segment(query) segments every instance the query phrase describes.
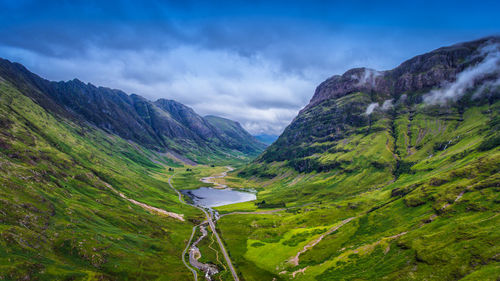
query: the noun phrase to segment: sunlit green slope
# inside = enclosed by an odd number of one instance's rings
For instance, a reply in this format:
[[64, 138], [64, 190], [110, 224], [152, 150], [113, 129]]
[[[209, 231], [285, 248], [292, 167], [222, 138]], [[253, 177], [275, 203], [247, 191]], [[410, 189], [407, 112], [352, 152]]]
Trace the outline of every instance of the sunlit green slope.
[[[188, 221], [200, 215], [196, 210], [180, 205], [175, 194], [167, 185], [164, 165], [177, 166], [171, 160], [88, 125], [78, 125], [67, 119], [56, 117], [39, 106], [4, 80], [0, 81], [0, 280], [185, 280], [192, 277], [180, 260], [181, 253], [190, 234], [192, 224]], [[185, 221], [152, 213], [120, 197], [110, 187], [130, 198], [184, 216]]]
[[[425, 97], [435, 89], [446, 89], [445, 77], [452, 77], [465, 70], [476, 69], [487, 57], [481, 51], [485, 44], [499, 41], [495, 38], [471, 42], [440, 49], [412, 59], [393, 70], [380, 73], [370, 72], [365, 84], [359, 83], [369, 70], [356, 69], [331, 78], [319, 86], [309, 106], [303, 109], [281, 136], [253, 163], [232, 174], [232, 185], [253, 186], [258, 189], [259, 212], [271, 208], [287, 208], [282, 211], [267, 214], [231, 215], [223, 217], [219, 223], [224, 238], [239, 270], [246, 280], [261, 280], [262, 276], [288, 280], [495, 280], [499, 277], [500, 204], [500, 89], [497, 85], [498, 69], [484, 75], [469, 85], [461, 97], [441, 103], [434, 103]], [[379, 103], [371, 113], [368, 109], [374, 103]]]

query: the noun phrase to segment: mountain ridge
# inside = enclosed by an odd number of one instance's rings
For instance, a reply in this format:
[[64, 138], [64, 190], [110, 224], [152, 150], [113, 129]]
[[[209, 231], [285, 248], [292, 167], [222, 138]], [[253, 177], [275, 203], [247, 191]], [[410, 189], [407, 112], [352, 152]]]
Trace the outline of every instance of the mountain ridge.
[[254, 135], [257, 139], [264, 143], [268, 145], [272, 144], [279, 136], [278, 135], [262, 134], [257, 134], [259, 135]]
[[[341, 75], [335, 75], [327, 79], [318, 86], [306, 109], [328, 98], [338, 98], [344, 95], [357, 91], [361, 91], [372, 90], [378, 92], [386, 92], [389, 96], [399, 93], [418, 90], [427, 89], [437, 86], [444, 80], [451, 80], [460, 72], [470, 65], [476, 63], [480, 58], [480, 56], [474, 57], [470, 61], [459, 63], [459, 60], [469, 56], [481, 46], [489, 44], [496, 44], [500, 43], [500, 36], [491, 36], [472, 41], [459, 43], [445, 47], [441, 47], [425, 54], [418, 55], [403, 62], [398, 66], [393, 69], [381, 71], [362, 67], [350, 69]], [[435, 65], [439, 65], [442, 67], [434, 69]]]
[[44, 79], [32, 73], [20, 64], [0, 59], [0, 76], [12, 83], [44, 108], [60, 116], [83, 122], [88, 122], [104, 130], [158, 151], [163, 152], [170, 150], [183, 155], [196, 161], [203, 161], [204, 155], [216, 154], [223, 158], [232, 153], [251, 157], [260, 153], [263, 149], [255, 139], [249, 139], [253, 144], [240, 151], [241, 147], [236, 145], [237, 141], [233, 140], [219, 129], [209, 123], [192, 109], [173, 100], [159, 99], [153, 102], [146, 99], [136, 94], [127, 94], [120, 90], [95, 86], [90, 83], [86, 84], [77, 79], [66, 81], [55, 82]]
[[275, 142], [251, 163], [238, 170], [230, 186], [251, 186], [259, 190], [256, 209], [283, 208], [280, 217], [248, 215], [244, 217], [226, 216], [218, 223], [230, 249], [235, 249], [235, 265], [242, 265], [242, 275], [258, 280], [260, 276], [288, 280], [497, 280], [500, 272], [498, 239], [500, 175], [500, 37], [493, 37], [445, 47], [409, 60], [395, 71], [379, 72], [360, 67], [328, 79], [317, 88], [311, 102], [294, 119]]
[[217, 116], [212, 115], [208, 115], [204, 117], [207, 121], [209, 123], [220, 130], [224, 138], [233, 146], [238, 148], [243, 151], [264, 150], [266, 145], [246, 131], [243, 128], [239, 122], [235, 121], [225, 118]]
[[[287, 127], [274, 144], [267, 148], [256, 161], [262, 160], [269, 162], [274, 160], [281, 161], [298, 157], [288, 157], [284, 155], [292, 156], [292, 152], [303, 158], [324, 150], [301, 147], [315, 139], [327, 138], [331, 140], [342, 138], [344, 131], [367, 125], [376, 120], [376, 115], [366, 114], [371, 104], [375, 110], [381, 111], [384, 103], [391, 108], [397, 105], [410, 106], [424, 102], [424, 96], [437, 86], [455, 81], [457, 75], [469, 67], [476, 64], [487, 57], [481, 53], [481, 48], [486, 45], [499, 45], [500, 37], [488, 37], [474, 41], [456, 44], [449, 47], [440, 48], [426, 54], [417, 56], [406, 61], [394, 69], [381, 72], [365, 68], [355, 68], [347, 71], [342, 75], [336, 75], [324, 81], [317, 87], [309, 104], [305, 106]], [[481, 77], [477, 83], [499, 79], [500, 75], [497, 70], [497, 74]], [[341, 104], [335, 105], [335, 100], [342, 100]], [[289, 146], [293, 147], [286, 151]]]

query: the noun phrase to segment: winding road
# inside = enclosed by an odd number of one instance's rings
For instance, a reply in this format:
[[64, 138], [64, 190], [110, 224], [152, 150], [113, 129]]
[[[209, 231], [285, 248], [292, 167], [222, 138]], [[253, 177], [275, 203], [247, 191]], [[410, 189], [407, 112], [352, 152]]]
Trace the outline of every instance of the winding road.
[[192, 230], [192, 233], [186, 247], [183, 251], [182, 256], [182, 261], [187, 268], [192, 272], [194, 276], [194, 280], [197, 281], [197, 274], [196, 270], [189, 266], [185, 259], [185, 256], [191, 244], [191, 242], [193, 238], [196, 231], [197, 226], [194, 226]]
[[[205, 215], [209, 225], [212, 231], [215, 236], [221, 250], [231, 273], [235, 281], [239, 281], [239, 278], [235, 270], [228, 253], [217, 231], [216, 230], [215, 224], [212, 218], [206, 210], [198, 206], [190, 204], [186, 202], [182, 199], [182, 194], [172, 185], [171, 180], [173, 175], [168, 178], [168, 183], [171, 188], [178, 194], [179, 200], [183, 204], [192, 206], [202, 211]], [[186, 267], [192, 271], [194, 276], [194, 280], [197, 281], [197, 274], [195, 270], [189, 266], [185, 260], [185, 255], [190, 245], [196, 229], [196, 226], [195, 226], [188, 244], [186, 248], [183, 252], [182, 260]]]

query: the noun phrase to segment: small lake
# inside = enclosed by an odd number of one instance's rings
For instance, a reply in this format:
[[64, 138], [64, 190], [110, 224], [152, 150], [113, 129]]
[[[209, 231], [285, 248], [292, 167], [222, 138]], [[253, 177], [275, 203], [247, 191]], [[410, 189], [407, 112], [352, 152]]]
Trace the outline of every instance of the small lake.
[[199, 187], [201, 188], [190, 190], [179, 190], [184, 194], [188, 196], [193, 200], [195, 204], [204, 207], [214, 207], [243, 202], [251, 201], [256, 199], [256, 194], [251, 192], [239, 191], [233, 189], [227, 188], [223, 189], [219, 189], [208, 187]]

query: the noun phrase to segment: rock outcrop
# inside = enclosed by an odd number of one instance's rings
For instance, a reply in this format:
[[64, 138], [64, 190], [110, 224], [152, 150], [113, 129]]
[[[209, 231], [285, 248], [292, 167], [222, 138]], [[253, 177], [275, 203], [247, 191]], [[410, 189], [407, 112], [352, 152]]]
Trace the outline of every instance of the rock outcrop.
[[[383, 125], [372, 126], [383, 118], [392, 122], [400, 115], [408, 114], [410, 122], [417, 105], [423, 103], [430, 93], [440, 94], [441, 88], [450, 89], [446, 94], [453, 96], [455, 88], [461, 93], [454, 98], [450, 98], [450, 104], [436, 108], [431, 115], [442, 116], [448, 115], [450, 120], [457, 118], [454, 114], [469, 106], [491, 103], [499, 98], [499, 94], [495, 87], [488, 86], [500, 85], [500, 37], [490, 37], [438, 49], [423, 55], [417, 56], [403, 63], [392, 70], [380, 71], [364, 68], [351, 69], [342, 75], [336, 75], [326, 80], [318, 86], [309, 104], [303, 109], [282, 134], [256, 161], [263, 162], [287, 161], [286, 163], [301, 172], [326, 171], [351, 165], [352, 160], [331, 160], [325, 155], [343, 151], [338, 142], [348, 143], [353, 135], [367, 135], [377, 130], [386, 130], [391, 134], [395, 134], [394, 129], [398, 124], [385, 123]], [[473, 94], [474, 89], [489, 88], [489, 94], [478, 98]], [[381, 166], [396, 166], [399, 164], [387, 162]], [[453, 83], [465, 84], [458, 87], [452, 87]], [[432, 100], [447, 101], [437, 96]], [[475, 80], [463, 81], [474, 75]], [[376, 159], [371, 159], [374, 164], [380, 166]], [[479, 70], [485, 72], [480, 75], [476, 75]]]

